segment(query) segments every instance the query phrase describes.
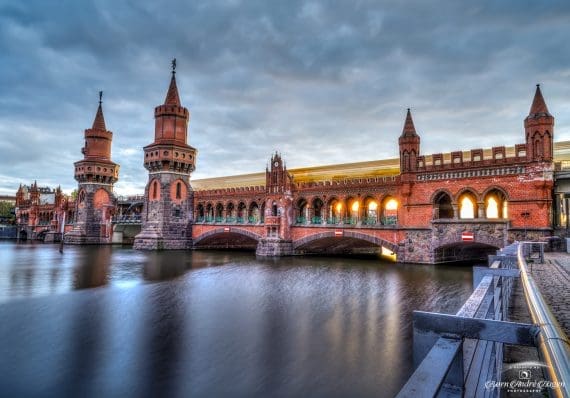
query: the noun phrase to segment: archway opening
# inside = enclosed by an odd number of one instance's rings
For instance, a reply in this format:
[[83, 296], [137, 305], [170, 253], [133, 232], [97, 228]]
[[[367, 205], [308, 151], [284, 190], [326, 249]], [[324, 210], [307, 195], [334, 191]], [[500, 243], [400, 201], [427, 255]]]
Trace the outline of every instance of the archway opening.
[[252, 202], [250, 205], [248, 220], [249, 223], [258, 223], [260, 220], [260, 210], [258, 205], [256, 202]]
[[378, 221], [378, 203], [375, 199], [371, 197], [367, 197], [364, 201], [364, 216], [362, 222], [363, 224], [372, 225], [376, 224]]
[[485, 217], [489, 219], [504, 219], [508, 217], [508, 207], [506, 198], [505, 194], [501, 191], [497, 189], [493, 189], [485, 195]]
[[498, 249], [499, 248], [494, 246], [477, 242], [458, 242], [441, 246], [435, 249], [434, 254], [434, 263], [459, 263], [467, 265], [480, 264], [486, 264], [487, 262], [488, 255], [495, 254]]
[[473, 219], [477, 217], [478, 208], [477, 207], [477, 201], [475, 196], [471, 192], [466, 192], [460, 196], [458, 201], [459, 207], [459, 218], [464, 219]]
[[441, 192], [435, 197], [434, 204], [435, 211], [434, 214], [434, 219], [450, 219], [454, 217], [454, 213], [451, 198], [446, 192]]
[[398, 221], [398, 216], [397, 218], [399, 203], [394, 197], [388, 196], [383, 200], [382, 205], [382, 224], [387, 225], [395, 225]]
[[320, 224], [322, 223], [323, 211], [324, 204], [322, 200], [319, 198], [315, 198], [312, 203], [313, 209], [313, 215], [311, 219], [311, 223], [314, 224]]
[[301, 198], [297, 200], [296, 207], [296, 223], [301, 224], [305, 224], [307, 221], [307, 217], [308, 203], [306, 199], [305, 198]]

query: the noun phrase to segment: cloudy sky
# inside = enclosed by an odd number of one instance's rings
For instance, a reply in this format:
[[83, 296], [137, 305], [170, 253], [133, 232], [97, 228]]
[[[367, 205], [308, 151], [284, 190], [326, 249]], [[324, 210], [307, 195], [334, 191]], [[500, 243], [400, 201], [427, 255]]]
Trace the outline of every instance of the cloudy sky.
[[570, 4], [567, 0], [478, 2], [448, 1], [211, 1], [96, 1], [0, 0], [0, 194], [13, 194], [20, 184], [37, 180], [40, 185], [61, 186], [67, 191], [74, 189], [73, 162], [81, 159], [84, 129], [91, 127], [96, 110], [99, 90], [104, 90], [104, 109], [107, 128], [114, 132], [113, 160], [121, 164], [120, 182], [115, 187], [120, 194], [142, 192], [147, 175], [142, 165], [142, 147], [153, 141], [153, 108], [163, 102], [170, 78], [170, 59], [178, 59], [177, 78], [182, 104], [190, 109], [189, 143], [199, 150], [197, 169], [192, 178], [201, 178], [263, 171], [272, 151], [280, 150], [290, 168], [314, 165], [370, 160], [397, 156], [397, 138], [401, 132], [407, 107], [411, 107], [424, 154], [524, 142], [523, 120], [529, 110], [536, 83], [540, 83], [551, 113], [556, 117], [555, 141], [570, 140]]

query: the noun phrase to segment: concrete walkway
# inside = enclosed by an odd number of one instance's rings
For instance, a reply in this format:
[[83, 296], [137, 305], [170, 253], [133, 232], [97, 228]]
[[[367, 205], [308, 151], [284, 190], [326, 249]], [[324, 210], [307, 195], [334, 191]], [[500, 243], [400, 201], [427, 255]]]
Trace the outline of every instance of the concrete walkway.
[[551, 253], [545, 253], [545, 262], [542, 264], [537, 263], [529, 264], [529, 269], [532, 275], [539, 287], [542, 294], [565, 333], [570, 336], [570, 253], [553, 252]]

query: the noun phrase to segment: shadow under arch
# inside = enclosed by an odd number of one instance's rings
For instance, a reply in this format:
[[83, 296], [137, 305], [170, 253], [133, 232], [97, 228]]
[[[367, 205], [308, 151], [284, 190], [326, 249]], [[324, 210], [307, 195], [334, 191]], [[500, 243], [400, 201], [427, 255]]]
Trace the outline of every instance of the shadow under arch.
[[236, 249], [255, 250], [259, 241], [262, 237], [254, 232], [242, 228], [230, 227], [223, 227], [210, 230], [200, 235], [193, 240], [194, 249]]
[[328, 232], [317, 233], [303, 238], [293, 242], [294, 251], [298, 254], [315, 254], [319, 253], [328, 254], [355, 254], [365, 252], [370, 249], [377, 250], [383, 247], [397, 254], [398, 250], [398, 245], [394, 243], [363, 233], [351, 231], [343, 231], [343, 235], [339, 236], [333, 231], [326, 231]]
[[470, 263], [481, 262], [486, 264], [488, 256], [496, 253], [499, 248], [490, 244], [478, 242], [456, 242], [438, 246], [434, 251], [434, 263], [470, 262]]

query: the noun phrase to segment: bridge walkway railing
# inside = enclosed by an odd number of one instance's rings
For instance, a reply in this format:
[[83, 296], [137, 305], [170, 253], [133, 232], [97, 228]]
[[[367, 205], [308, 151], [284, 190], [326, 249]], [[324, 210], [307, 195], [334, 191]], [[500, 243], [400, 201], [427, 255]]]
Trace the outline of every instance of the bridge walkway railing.
[[[490, 267], [474, 267], [473, 278], [475, 290], [459, 311], [454, 315], [415, 311], [413, 315], [414, 341], [414, 359], [415, 371], [399, 393], [397, 397], [496, 397], [501, 395], [501, 388], [488, 388], [488, 381], [501, 381], [504, 344], [538, 346], [547, 367], [552, 370], [548, 376], [551, 381], [570, 386], [568, 360], [568, 340], [559, 327], [552, 326], [557, 324], [552, 314], [548, 315], [548, 307], [537, 297], [540, 293], [527, 273], [525, 255], [529, 256], [537, 246], [525, 243], [508, 246], [497, 255], [489, 257]], [[525, 293], [534, 324], [527, 324], [507, 321], [507, 313], [512, 292], [513, 278], [521, 275]], [[568, 387], [550, 389], [554, 396], [568, 397]], [[544, 246], [538, 245], [540, 257]]]

